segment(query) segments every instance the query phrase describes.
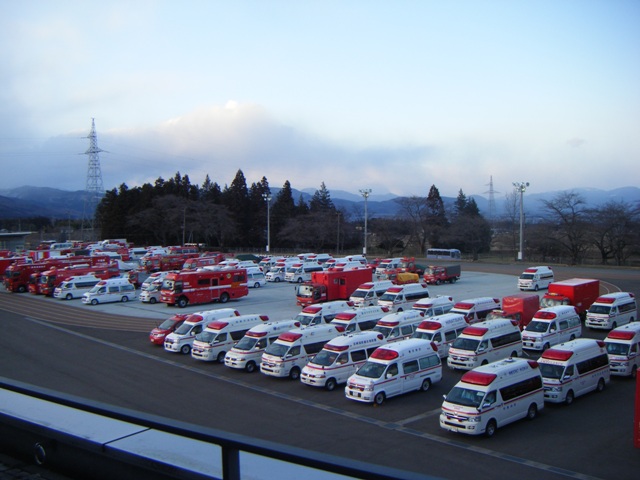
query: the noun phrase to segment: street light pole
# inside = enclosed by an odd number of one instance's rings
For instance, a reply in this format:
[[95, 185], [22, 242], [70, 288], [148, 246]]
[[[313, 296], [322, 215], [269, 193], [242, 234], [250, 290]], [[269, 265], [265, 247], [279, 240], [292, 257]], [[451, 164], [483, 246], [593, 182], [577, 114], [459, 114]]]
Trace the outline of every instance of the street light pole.
[[365, 206], [364, 229], [364, 240], [363, 255], [367, 255], [367, 232], [368, 210], [367, 212], [368, 204], [368, 198], [373, 190], [369, 189], [360, 189], [359, 192], [364, 198], [365, 202]]
[[523, 260], [524, 236], [523, 230], [524, 224], [523, 196], [524, 193], [529, 185], [529, 182], [513, 182], [513, 186], [520, 192], [520, 239], [518, 256], [518, 260], [521, 261]]
[[270, 202], [272, 198], [271, 194], [264, 192], [262, 196], [266, 203], [267, 207], [267, 239], [266, 252], [270, 252]]

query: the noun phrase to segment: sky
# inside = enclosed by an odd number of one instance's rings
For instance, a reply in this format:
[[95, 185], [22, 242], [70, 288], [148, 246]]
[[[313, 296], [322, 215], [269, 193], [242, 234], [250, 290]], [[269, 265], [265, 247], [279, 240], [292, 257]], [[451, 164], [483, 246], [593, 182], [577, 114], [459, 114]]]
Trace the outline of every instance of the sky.
[[0, 0], [0, 190], [29, 185], [83, 191], [87, 185], [89, 133], [95, 118], [103, 185], [107, 191], [124, 183], [131, 188], [180, 173], [201, 186], [207, 174], [224, 189], [241, 169], [249, 186], [265, 177], [273, 189], [289, 181], [294, 189], [318, 189], [323, 182], [329, 191], [372, 189], [371, 199], [380, 194], [425, 196], [434, 184], [442, 196], [486, 194], [492, 185], [496, 195], [513, 192], [513, 182], [530, 182], [529, 193], [585, 188], [612, 189], [640, 184], [640, 0], [414, 0], [383, 1], [371, 0], [181, 0], [103, 0], [95, 3], [76, 0]]

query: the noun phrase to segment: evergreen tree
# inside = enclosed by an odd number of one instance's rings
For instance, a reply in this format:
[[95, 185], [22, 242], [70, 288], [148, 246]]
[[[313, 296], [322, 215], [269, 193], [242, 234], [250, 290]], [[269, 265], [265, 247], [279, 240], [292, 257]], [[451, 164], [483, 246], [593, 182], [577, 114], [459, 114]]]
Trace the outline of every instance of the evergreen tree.
[[322, 182], [319, 190], [316, 190], [309, 204], [309, 210], [314, 213], [319, 212], [331, 212], [335, 211], [335, 207], [331, 199], [330, 194], [326, 187], [324, 182]]

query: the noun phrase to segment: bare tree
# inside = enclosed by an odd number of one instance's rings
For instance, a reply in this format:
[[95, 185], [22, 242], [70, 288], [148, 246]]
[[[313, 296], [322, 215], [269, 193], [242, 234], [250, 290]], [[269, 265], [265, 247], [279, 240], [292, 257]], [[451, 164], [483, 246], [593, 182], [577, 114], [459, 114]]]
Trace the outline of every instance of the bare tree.
[[600, 253], [602, 264], [607, 264], [609, 259], [614, 259], [618, 266], [625, 264], [628, 257], [631, 253], [629, 246], [634, 244], [640, 216], [640, 209], [624, 202], [611, 201], [599, 207], [589, 210], [590, 218], [590, 230], [593, 243]]
[[549, 215], [550, 220], [554, 226], [553, 237], [563, 248], [569, 256], [570, 264], [574, 265], [579, 263], [582, 259], [590, 244], [589, 231], [590, 226], [587, 220], [587, 211], [585, 208], [585, 199], [579, 194], [572, 191], [565, 191], [558, 194], [551, 200], [543, 200], [544, 208]]

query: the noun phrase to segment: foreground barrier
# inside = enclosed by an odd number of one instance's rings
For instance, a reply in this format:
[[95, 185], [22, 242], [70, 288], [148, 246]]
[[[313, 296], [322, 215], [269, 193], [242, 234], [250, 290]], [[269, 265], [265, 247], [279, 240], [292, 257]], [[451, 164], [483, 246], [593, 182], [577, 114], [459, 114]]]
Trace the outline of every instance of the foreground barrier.
[[196, 480], [207, 479], [239, 480], [243, 479], [288, 479], [365, 478], [375, 480], [406, 479], [425, 479], [433, 477], [363, 463], [343, 458], [327, 455], [175, 421], [56, 392], [0, 377], [0, 447], [5, 451], [33, 458], [34, 462], [52, 470], [80, 478], [153, 480], [174, 479]]

